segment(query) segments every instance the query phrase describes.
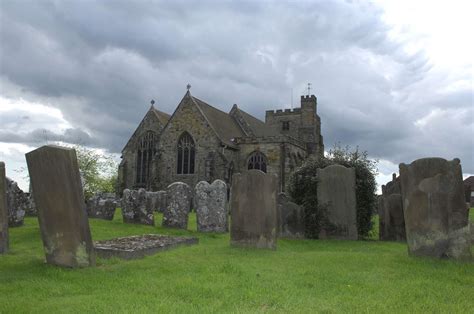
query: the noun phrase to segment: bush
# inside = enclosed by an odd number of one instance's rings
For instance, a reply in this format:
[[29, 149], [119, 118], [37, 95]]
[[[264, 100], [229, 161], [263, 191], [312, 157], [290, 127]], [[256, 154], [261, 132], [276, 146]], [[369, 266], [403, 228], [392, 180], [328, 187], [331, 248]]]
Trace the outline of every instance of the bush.
[[317, 197], [317, 169], [326, 167], [333, 164], [339, 164], [347, 167], [351, 167], [355, 168], [356, 175], [357, 229], [360, 238], [366, 238], [372, 227], [372, 217], [376, 204], [376, 182], [375, 177], [377, 173], [376, 165], [378, 161], [369, 160], [367, 152], [360, 152], [358, 148], [353, 151], [348, 147], [342, 148], [337, 144], [328, 153], [326, 157], [320, 158], [311, 157], [305, 161], [303, 165], [295, 170], [291, 175], [288, 182], [288, 192], [293, 201], [302, 206], [305, 212], [305, 235], [309, 238], [317, 238], [322, 228], [332, 228], [327, 218], [327, 209], [318, 206]]

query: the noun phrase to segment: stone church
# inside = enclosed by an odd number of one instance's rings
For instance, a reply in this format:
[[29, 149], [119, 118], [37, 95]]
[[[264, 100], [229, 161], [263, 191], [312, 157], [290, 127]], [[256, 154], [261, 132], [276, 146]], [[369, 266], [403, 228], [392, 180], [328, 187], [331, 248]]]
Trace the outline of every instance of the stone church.
[[235, 103], [228, 114], [191, 95], [188, 84], [188, 90], [171, 116], [154, 108], [154, 102], [123, 149], [119, 169], [119, 191], [126, 188], [133, 189], [142, 187], [148, 190], [160, 190], [177, 181], [185, 182], [192, 187], [201, 180], [210, 182], [218, 178], [230, 184], [233, 174], [250, 169], [257, 169], [277, 175], [280, 188], [283, 192], [289, 174], [310, 155], [322, 156], [324, 151], [323, 139], [321, 135], [321, 122], [317, 112], [317, 98], [313, 95], [301, 96], [301, 108], [266, 111], [265, 123], [242, 110]]

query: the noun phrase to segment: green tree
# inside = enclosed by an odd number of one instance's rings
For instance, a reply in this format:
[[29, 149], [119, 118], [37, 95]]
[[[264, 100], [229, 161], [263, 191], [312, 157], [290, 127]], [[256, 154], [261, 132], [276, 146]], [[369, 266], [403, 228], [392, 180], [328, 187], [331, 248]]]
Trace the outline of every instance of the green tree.
[[75, 148], [82, 181], [84, 193], [86, 200], [93, 196], [96, 192], [107, 192], [112, 193], [116, 191], [117, 177], [117, 164], [114, 159], [110, 155], [98, 152], [84, 146], [76, 145], [72, 148]]
[[355, 167], [356, 177], [357, 225], [359, 237], [363, 238], [367, 237], [372, 227], [371, 217], [375, 211], [376, 201], [376, 190], [377, 160], [370, 160], [366, 151], [360, 151], [357, 146], [353, 151], [349, 146], [343, 147], [336, 143], [324, 158], [310, 158], [300, 167], [293, 172], [289, 179], [288, 190], [291, 198], [297, 203], [303, 206], [305, 213], [305, 232], [307, 237], [312, 238], [318, 238], [319, 232], [323, 226], [328, 227], [327, 213], [327, 209], [318, 206], [317, 197], [317, 169], [322, 168], [334, 164], [340, 164], [347, 167]]

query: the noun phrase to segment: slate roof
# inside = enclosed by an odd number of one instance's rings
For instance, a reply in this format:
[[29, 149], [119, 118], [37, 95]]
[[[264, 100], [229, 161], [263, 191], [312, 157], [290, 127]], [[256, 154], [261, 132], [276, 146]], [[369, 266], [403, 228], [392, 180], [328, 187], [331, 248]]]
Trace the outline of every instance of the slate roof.
[[194, 102], [201, 110], [211, 127], [222, 142], [227, 145], [231, 146], [235, 146], [231, 139], [244, 136], [244, 134], [238, 125], [234, 120], [229, 114], [218, 109], [193, 96], [190, 97]]
[[152, 107], [151, 109], [154, 114], [155, 114], [158, 119], [162, 124], [163, 126], [167, 124], [171, 116], [168, 114], [158, 110], [156, 108]]
[[255, 136], [258, 137], [271, 136], [280, 135], [276, 130], [270, 127], [262, 121], [258, 119], [237, 107], [236, 106], [236, 110], [240, 113], [241, 117], [245, 120]]
[[474, 187], [474, 176], [471, 176], [467, 178], [463, 181], [464, 183], [464, 185], [468, 185], [469, 186]]

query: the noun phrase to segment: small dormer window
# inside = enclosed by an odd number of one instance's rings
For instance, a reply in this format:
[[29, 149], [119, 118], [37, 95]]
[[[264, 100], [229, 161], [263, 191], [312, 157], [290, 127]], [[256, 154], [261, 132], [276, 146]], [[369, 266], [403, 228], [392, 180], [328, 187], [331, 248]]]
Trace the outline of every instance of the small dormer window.
[[290, 122], [288, 121], [283, 121], [282, 124], [282, 130], [286, 131], [290, 129]]

